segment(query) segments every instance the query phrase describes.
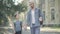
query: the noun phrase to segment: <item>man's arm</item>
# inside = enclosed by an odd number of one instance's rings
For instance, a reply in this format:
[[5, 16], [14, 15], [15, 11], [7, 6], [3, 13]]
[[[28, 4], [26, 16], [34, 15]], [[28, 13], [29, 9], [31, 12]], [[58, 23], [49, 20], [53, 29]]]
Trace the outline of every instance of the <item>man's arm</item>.
[[27, 15], [26, 20], [27, 23], [25, 24], [29, 25], [30, 23], [29, 24], [30, 20], [30, 16], [28, 11]]
[[43, 21], [43, 15], [41, 10], [39, 8], [39, 21]]
[[26, 31], [27, 29], [27, 28], [29, 21], [29, 12], [27, 12], [26, 17], [26, 22], [27, 23], [23, 24], [23, 27]]

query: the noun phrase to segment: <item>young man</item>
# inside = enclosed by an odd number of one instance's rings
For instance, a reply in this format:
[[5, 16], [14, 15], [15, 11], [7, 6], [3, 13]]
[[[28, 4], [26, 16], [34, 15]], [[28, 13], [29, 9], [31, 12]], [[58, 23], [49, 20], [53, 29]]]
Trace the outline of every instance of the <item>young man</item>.
[[29, 4], [31, 9], [30, 10], [27, 14], [27, 22], [30, 26], [31, 34], [40, 34], [40, 22], [42, 19], [42, 14], [40, 10], [41, 9], [35, 8], [34, 1], [30, 1]]
[[21, 28], [22, 24], [21, 23], [23, 22], [19, 21], [19, 14], [17, 14], [15, 15], [16, 21], [14, 24], [15, 28], [15, 32], [17, 33], [14, 34], [21, 34], [22, 30], [22, 26]]

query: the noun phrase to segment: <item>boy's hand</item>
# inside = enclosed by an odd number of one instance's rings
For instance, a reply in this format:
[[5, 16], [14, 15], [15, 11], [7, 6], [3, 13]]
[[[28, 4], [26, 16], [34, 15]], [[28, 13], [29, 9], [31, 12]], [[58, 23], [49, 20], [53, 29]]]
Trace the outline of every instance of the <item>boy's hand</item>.
[[27, 30], [27, 25], [23, 25], [23, 29], [26, 30]]

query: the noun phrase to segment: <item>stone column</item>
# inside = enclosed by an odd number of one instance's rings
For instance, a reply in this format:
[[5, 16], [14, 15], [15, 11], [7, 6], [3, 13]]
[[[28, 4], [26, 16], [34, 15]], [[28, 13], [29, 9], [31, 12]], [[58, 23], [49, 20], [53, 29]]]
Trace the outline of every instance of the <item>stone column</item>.
[[45, 0], [45, 24], [49, 24], [51, 21], [51, 14], [50, 16], [51, 12], [50, 11], [49, 0]]
[[35, 0], [35, 5], [37, 8], [41, 8], [41, 0]]
[[58, 4], [58, 0], [55, 0], [55, 10], [56, 8], [55, 17], [55, 23], [58, 24], [59, 24], [59, 17], [60, 19], [59, 14], [59, 10], [58, 6], [59, 8]]
[[59, 7], [58, 5], [59, 9], [59, 25], [60, 23], [60, 0], [58, 2]]

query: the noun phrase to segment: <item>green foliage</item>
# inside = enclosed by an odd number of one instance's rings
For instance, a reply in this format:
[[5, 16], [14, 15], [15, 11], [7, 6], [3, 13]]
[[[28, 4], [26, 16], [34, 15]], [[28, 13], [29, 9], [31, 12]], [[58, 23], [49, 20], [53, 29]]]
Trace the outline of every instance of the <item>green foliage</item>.
[[12, 15], [13, 16], [16, 11], [19, 11], [20, 13], [26, 11], [27, 9], [27, 5], [23, 5], [26, 3], [19, 3], [18, 5], [14, 5], [14, 4], [13, 0], [0, 0], [0, 23], [1, 21], [2, 20], [7, 21], [7, 19], [6, 14], [8, 16]]
[[[19, 5], [14, 5], [14, 2], [11, 0], [0, 0], [0, 10], [1, 12], [4, 11], [4, 13], [8, 15], [8, 16], [13, 15], [16, 11], [23, 12], [27, 10], [27, 5], [23, 5], [26, 4], [24, 2], [17, 4]], [[4, 2], [3, 3], [3, 1], [4, 1]]]
[[[5, 26], [6, 24], [7, 21], [8, 23], [8, 20], [4, 13], [0, 11], [0, 26], [3, 25]], [[2, 21], [3, 19], [3, 23]]]
[[27, 10], [27, 6], [21, 3], [22, 4], [19, 3], [18, 5], [14, 5], [12, 6], [15, 12], [16, 11], [23, 12]]

